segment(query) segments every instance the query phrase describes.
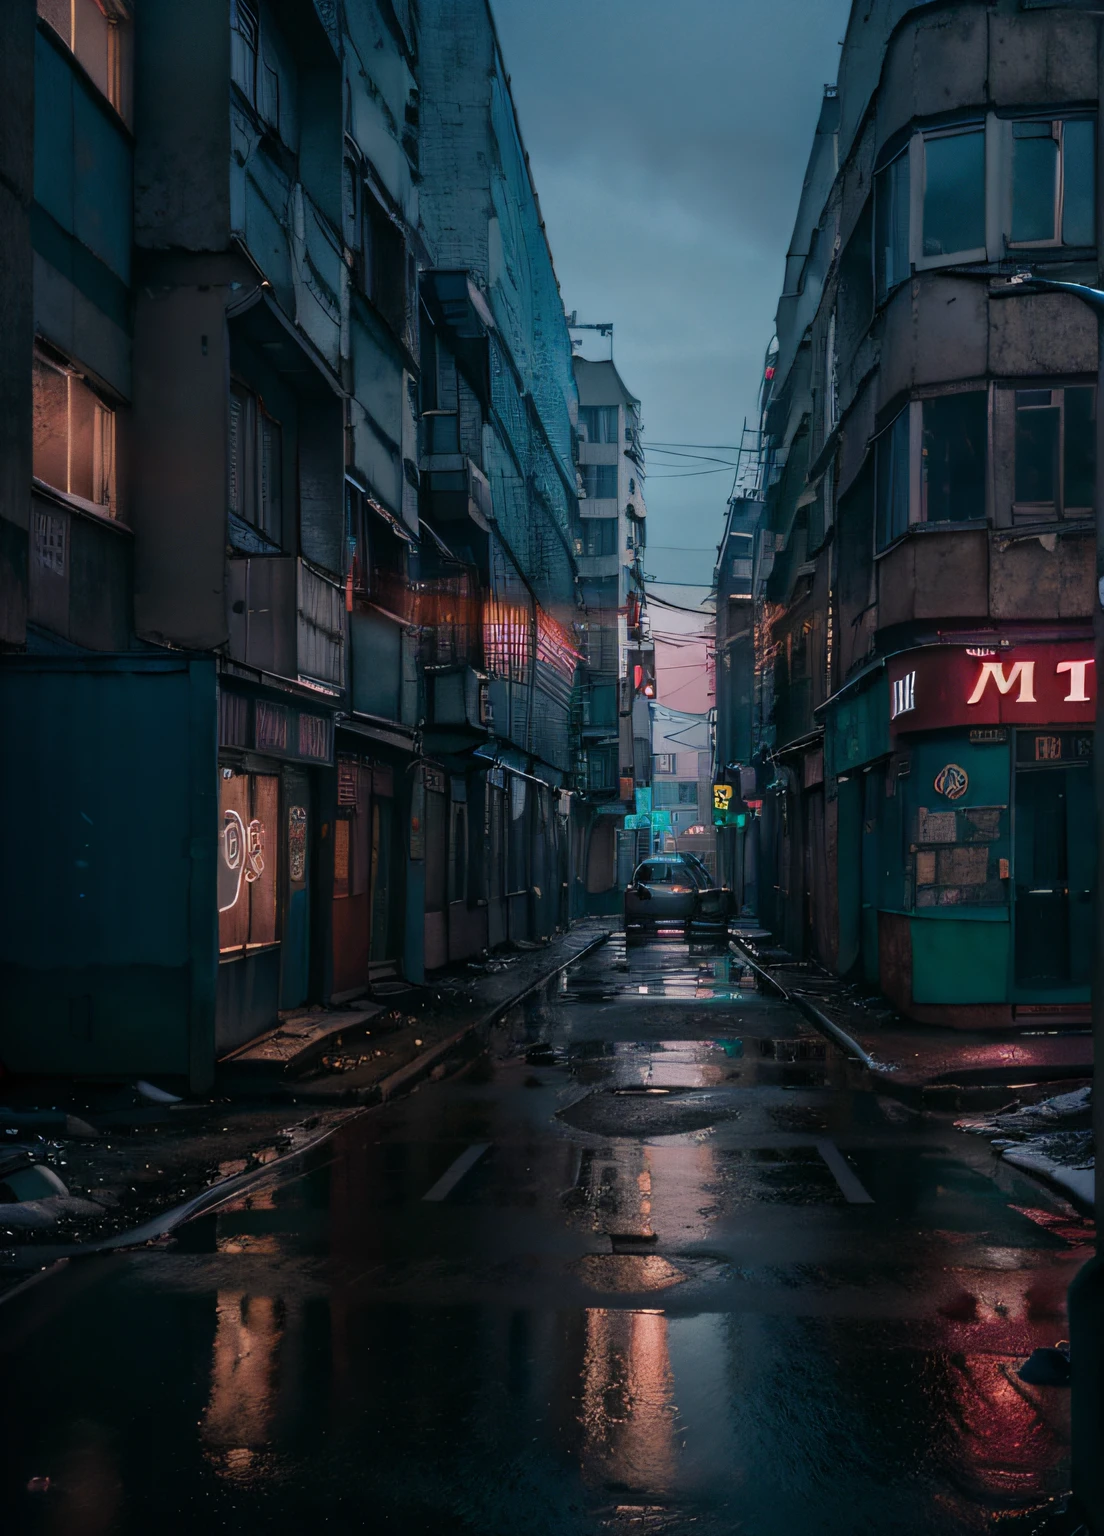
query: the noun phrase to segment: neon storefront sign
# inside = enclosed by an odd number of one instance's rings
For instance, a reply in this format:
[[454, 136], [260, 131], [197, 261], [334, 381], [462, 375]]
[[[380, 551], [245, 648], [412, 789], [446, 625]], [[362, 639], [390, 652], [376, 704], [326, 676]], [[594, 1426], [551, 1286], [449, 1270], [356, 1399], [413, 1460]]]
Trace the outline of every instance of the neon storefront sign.
[[241, 895], [243, 886], [254, 883], [264, 873], [265, 829], [262, 820], [254, 819], [247, 824], [236, 810], [229, 809], [224, 812], [224, 824], [220, 838], [220, 859], [218, 876], [219, 912], [228, 911], [236, 905]]

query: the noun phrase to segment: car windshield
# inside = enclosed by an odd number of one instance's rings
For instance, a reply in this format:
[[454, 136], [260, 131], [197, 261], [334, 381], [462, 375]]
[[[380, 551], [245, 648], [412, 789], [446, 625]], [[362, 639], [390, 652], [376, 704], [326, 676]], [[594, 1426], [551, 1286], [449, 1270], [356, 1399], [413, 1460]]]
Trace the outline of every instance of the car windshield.
[[693, 855], [684, 855], [684, 863], [699, 885], [705, 888], [713, 887], [713, 878], [705, 863]]
[[635, 883], [648, 884], [646, 885], [671, 883], [672, 876], [668, 864], [660, 862], [649, 862], [639, 866], [635, 878]]

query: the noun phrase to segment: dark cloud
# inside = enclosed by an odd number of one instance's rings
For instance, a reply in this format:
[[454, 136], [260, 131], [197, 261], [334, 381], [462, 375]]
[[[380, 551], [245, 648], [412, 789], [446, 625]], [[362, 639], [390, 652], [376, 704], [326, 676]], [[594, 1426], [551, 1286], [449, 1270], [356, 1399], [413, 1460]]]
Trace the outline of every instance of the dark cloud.
[[[585, 319], [615, 321], [615, 357], [629, 387], [641, 397], [648, 438], [701, 443], [737, 443], [744, 417], [753, 413], [763, 353], [771, 335], [783, 264], [824, 85], [833, 80], [850, 0], [680, 0], [492, 0], [566, 306]], [[656, 454], [649, 463], [649, 569], [674, 578], [708, 579], [712, 557], [682, 555], [686, 547], [714, 545], [731, 480], [726, 474], [660, 480], [673, 467]]]

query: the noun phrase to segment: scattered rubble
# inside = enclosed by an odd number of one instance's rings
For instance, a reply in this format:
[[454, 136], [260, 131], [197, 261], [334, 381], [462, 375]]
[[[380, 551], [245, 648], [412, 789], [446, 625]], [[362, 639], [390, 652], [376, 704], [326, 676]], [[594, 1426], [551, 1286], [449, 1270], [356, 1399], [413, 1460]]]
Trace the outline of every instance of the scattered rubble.
[[990, 1116], [956, 1121], [960, 1130], [989, 1137], [994, 1150], [1011, 1165], [1043, 1177], [1074, 1198], [1077, 1203], [1091, 1207], [1094, 1200], [1094, 1172], [1095, 1152], [1091, 1119], [1091, 1087], [1087, 1086], [1031, 1104], [1014, 1103]]

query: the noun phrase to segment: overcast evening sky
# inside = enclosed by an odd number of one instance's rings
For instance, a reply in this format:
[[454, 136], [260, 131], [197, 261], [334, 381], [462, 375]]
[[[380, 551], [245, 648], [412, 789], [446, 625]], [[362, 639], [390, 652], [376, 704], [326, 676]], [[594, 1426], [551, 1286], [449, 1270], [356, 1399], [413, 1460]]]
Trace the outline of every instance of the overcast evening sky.
[[[591, 0], [491, 0], [567, 311], [583, 320], [615, 322], [614, 357], [628, 387], [641, 399], [647, 443], [735, 444], [746, 416], [751, 423], [804, 171], [825, 83], [834, 81], [850, 0]], [[648, 572], [665, 579], [709, 581], [732, 473], [670, 478], [672, 472], [718, 467], [649, 451], [647, 493], [649, 531]], [[586, 355], [609, 355], [591, 341]]]

